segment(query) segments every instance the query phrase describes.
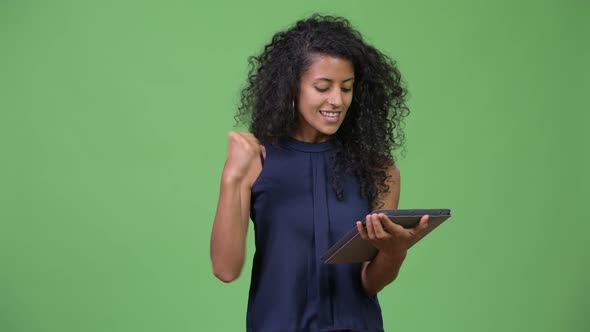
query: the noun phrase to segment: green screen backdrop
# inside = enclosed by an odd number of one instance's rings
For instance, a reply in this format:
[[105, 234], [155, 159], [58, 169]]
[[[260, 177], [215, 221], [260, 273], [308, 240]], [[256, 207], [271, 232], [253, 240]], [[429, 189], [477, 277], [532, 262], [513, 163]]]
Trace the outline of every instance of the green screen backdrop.
[[1, 0], [0, 13], [0, 332], [244, 331], [247, 296], [254, 245], [250, 227], [247, 262], [240, 279], [227, 285], [213, 278], [209, 257], [209, 239], [225, 156], [227, 131], [234, 129], [233, 115], [247, 74], [247, 57], [258, 53], [275, 32], [314, 12], [347, 16], [368, 41], [397, 60], [410, 92], [406, 155], [398, 161], [402, 176], [401, 208], [452, 208], [454, 217], [411, 250], [398, 279], [380, 293], [386, 331], [590, 331], [590, 259], [588, 206], [588, 114], [589, 4], [574, 0], [550, 1], [231, 1], [67, 1]]

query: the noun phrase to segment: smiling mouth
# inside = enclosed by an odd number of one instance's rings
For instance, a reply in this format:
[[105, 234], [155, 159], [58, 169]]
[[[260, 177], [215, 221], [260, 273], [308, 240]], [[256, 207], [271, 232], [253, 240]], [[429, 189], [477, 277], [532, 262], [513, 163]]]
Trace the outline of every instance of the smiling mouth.
[[339, 117], [340, 112], [336, 112], [320, 111], [320, 112], [323, 116], [328, 118], [335, 119]]

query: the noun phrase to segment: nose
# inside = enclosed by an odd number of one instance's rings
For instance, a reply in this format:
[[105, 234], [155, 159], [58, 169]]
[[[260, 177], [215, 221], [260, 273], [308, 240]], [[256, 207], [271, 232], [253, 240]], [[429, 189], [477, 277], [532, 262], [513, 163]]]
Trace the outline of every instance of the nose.
[[342, 105], [343, 98], [342, 97], [342, 92], [339, 90], [341, 89], [334, 89], [334, 90], [330, 95], [328, 99], [328, 103], [335, 107], [338, 107]]

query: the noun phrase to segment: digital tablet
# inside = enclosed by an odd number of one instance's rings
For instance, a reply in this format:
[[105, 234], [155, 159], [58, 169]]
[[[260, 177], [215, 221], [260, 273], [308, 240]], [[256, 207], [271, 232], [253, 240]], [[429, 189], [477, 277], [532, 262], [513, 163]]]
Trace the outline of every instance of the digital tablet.
[[[327, 264], [344, 263], [351, 263], [369, 261], [373, 259], [377, 253], [377, 249], [370, 244], [370, 242], [363, 240], [358, 231], [355, 224], [354, 228], [349, 231], [320, 257], [323, 262]], [[383, 213], [389, 217], [393, 222], [405, 228], [412, 228], [417, 226], [421, 217], [427, 214], [429, 215], [428, 227], [424, 231], [421, 237], [411, 244], [410, 247], [419, 241], [436, 228], [451, 216], [451, 209], [399, 209], [397, 210], [375, 210], [370, 213]], [[363, 224], [366, 222], [363, 218]]]

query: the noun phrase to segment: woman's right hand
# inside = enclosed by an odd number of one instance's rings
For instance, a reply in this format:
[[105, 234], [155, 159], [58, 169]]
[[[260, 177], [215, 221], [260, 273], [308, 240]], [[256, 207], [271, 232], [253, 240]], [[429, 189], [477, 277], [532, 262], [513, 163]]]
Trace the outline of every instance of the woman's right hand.
[[223, 172], [223, 179], [230, 181], [243, 181], [246, 177], [251, 166], [255, 159], [260, 158], [260, 155], [264, 148], [259, 143], [255, 136], [251, 133], [243, 132], [230, 131], [228, 135], [228, 148], [227, 157]]

